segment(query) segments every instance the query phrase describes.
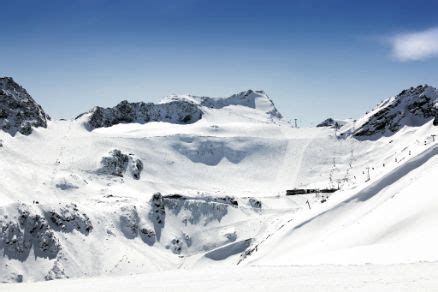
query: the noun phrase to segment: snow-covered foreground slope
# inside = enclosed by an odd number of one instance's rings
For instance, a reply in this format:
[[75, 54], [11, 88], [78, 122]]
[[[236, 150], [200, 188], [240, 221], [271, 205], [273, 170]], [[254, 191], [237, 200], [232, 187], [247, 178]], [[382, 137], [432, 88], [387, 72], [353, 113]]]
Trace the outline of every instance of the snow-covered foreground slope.
[[0, 287], [0, 291], [16, 292], [25, 291], [94, 291], [199, 291], [335, 291], [434, 291], [438, 285], [438, 263], [417, 263], [417, 264], [341, 266], [336, 265], [304, 266], [251, 267], [239, 268], [234, 267], [209, 269], [165, 271], [157, 273], [152, 273], [119, 277], [108, 277], [81, 279], [62, 280], [34, 283], [6, 284]]
[[[266, 269], [267, 277], [275, 277], [277, 265], [352, 264], [396, 264], [438, 260], [434, 248], [438, 243], [436, 232], [438, 201], [434, 192], [434, 180], [438, 171], [437, 142], [433, 116], [421, 116], [414, 125], [402, 122], [426, 111], [416, 111], [397, 120], [399, 126], [395, 132], [389, 129], [359, 139], [353, 135], [358, 127], [372, 128], [380, 123], [381, 110], [391, 105], [387, 104], [356, 122], [348, 121], [341, 127], [295, 128], [285, 122], [266, 94], [260, 91], [248, 91], [221, 99], [187, 96], [171, 96], [158, 105], [124, 103], [114, 108], [93, 110], [72, 121], [48, 121], [47, 128], [34, 128], [30, 136], [1, 132], [0, 163], [0, 282], [26, 282], [67, 278], [137, 274], [179, 269], [188, 271], [206, 268], [222, 270], [226, 267], [238, 266], [249, 282], [253, 274]], [[397, 101], [391, 108], [409, 105], [433, 91], [428, 87], [391, 100]], [[320, 189], [340, 189], [334, 193], [285, 196], [286, 190], [295, 188]], [[186, 118], [187, 109], [198, 114], [195, 120]], [[342, 273], [342, 267], [332, 271]]]
[[436, 228], [438, 203], [435, 190], [435, 179], [438, 174], [438, 146], [434, 145], [378, 179], [370, 182], [358, 192], [346, 191], [341, 193], [329, 203], [314, 210], [311, 215], [299, 218], [278, 232], [265, 244], [259, 246], [258, 251], [248, 263], [257, 265], [300, 264], [361, 264], [370, 263], [389, 264], [420, 261], [438, 261]]

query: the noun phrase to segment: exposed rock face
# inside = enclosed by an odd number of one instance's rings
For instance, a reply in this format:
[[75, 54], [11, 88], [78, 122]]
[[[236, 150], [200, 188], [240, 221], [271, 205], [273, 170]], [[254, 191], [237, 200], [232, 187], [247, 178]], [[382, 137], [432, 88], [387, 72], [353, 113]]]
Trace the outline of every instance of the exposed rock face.
[[85, 213], [81, 213], [78, 208], [76, 204], [71, 203], [64, 206], [56, 210], [54, 209], [50, 211], [45, 213], [45, 217], [49, 220], [53, 229], [57, 231], [67, 232], [71, 232], [74, 230], [76, 230], [86, 235], [87, 235], [93, 230], [93, 226], [89, 218]]
[[28, 135], [32, 133], [32, 127], [47, 127], [47, 120], [51, 118], [47, 115], [46, 115], [40, 105], [36, 103], [34, 99], [27, 93], [27, 91], [18, 84], [10, 77], [2, 77], [0, 80], [0, 128], [13, 136], [18, 132], [24, 135]]
[[180, 254], [183, 248], [183, 241], [178, 238], [174, 239], [172, 239], [171, 243], [166, 247], [169, 248], [170, 248], [173, 253], [176, 254]]
[[414, 88], [412, 87], [403, 91], [395, 97], [388, 99], [381, 103], [378, 107], [365, 117], [365, 119], [353, 133], [355, 137], [369, 138], [384, 135], [391, 135], [396, 132], [404, 126], [420, 126], [432, 119], [434, 126], [438, 125], [438, 93], [435, 88], [425, 85], [421, 85]]
[[110, 156], [103, 157], [101, 162], [102, 166], [99, 172], [117, 176], [123, 177], [126, 172], [129, 171], [133, 178], [138, 180], [143, 169], [143, 164], [140, 159], [136, 159], [132, 153], [128, 155], [123, 153], [119, 150], [116, 149], [110, 152]]
[[196, 224], [201, 223], [205, 225], [214, 220], [220, 221], [228, 212], [228, 206], [238, 207], [238, 202], [232, 197], [227, 196], [223, 197], [193, 197], [193, 198], [180, 195], [170, 195], [168, 196], [163, 196], [162, 199], [165, 207], [170, 210], [173, 214], [177, 215], [182, 211], [184, 211], [185, 216], [182, 223], [189, 224]]
[[140, 219], [137, 211], [136, 206], [132, 206], [128, 207], [125, 207], [121, 209], [122, 213], [120, 216], [120, 228], [122, 232], [128, 239], [132, 239], [136, 237], [137, 237], [139, 229], [139, 223]]
[[[130, 206], [125, 206], [121, 208], [120, 221], [120, 229], [124, 236], [129, 239], [134, 239], [139, 235], [142, 241], [152, 247], [156, 241], [156, 234], [154, 230], [150, 229], [149, 224], [141, 226], [140, 224], [141, 220], [139, 214], [135, 205], [128, 205]], [[150, 217], [151, 219], [156, 217]]]
[[345, 123], [346, 122], [338, 121], [337, 121], [332, 118], [329, 118], [325, 120], [317, 125], [317, 127], [329, 127], [338, 129], [344, 125]]
[[[201, 224], [206, 225], [215, 220], [220, 221], [228, 212], [228, 207], [238, 208], [238, 202], [232, 197], [227, 196], [223, 197], [188, 197], [177, 194], [164, 196], [160, 193], [155, 193], [151, 200], [151, 209], [149, 217], [154, 226], [154, 234], [150, 236], [156, 238], [158, 242], [160, 239], [162, 230], [165, 226], [166, 218], [169, 214], [176, 216], [183, 214], [182, 222], [186, 225], [191, 224]], [[183, 243], [190, 247], [191, 239], [185, 234], [179, 241], [172, 242], [172, 246], [179, 245]], [[179, 254], [180, 249], [177, 248]], [[145, 232], [145, 234], [150, 232]]]
[[156, 239], [156, 235], [154, 231], [148, 228], [141, 228], [140, 231], [140, 235], [142, 240], [146, 243], [151, 246], [155, 243]]
[[151, 211], [149, 215], [149, 218], [152, 222], [154, 227], [156, 238], [159, 241], [161, 237], [161, 231], [164, 227], [165, 223], [166, 212], [165, 209], [165, 205], [163, 197], [160, 193], [155, 193], [152, 198], [151, 201], [151, 207], [152, 205]]
[[52, 259], [56, 257], [61, 248], [60, 244], [54, 233], [50, 227], [46, 219], [42, 216], [33, 212], [29, 207], [22, 205], [18, 209], [18, 216], [11, 217], [7, 216], [0, 218], [0, 250], [3, 250], [3, 254], [9, 258], [24, 261], [30, 255], [30, 251], [33, 250], [35, 257], [40, 257]]
[[[121, 102], [116, 106], [112, 108], [108, 108], [96, 107], [91, 110], [91, 114], [86, 124], [87, 128], [90, 130], [103, 127], [110, 127], [117, 124], [124, 123], [140, 123], [142, 124], [154, 121], [159, 121], [180, 124], [188, 124], [196, 122], [202, 118], [202, 111], [194, 104], [184, 101], [174, 101], [167, 103], [159, 104], [139, 102], [137, 103], [130, 103], [126, 100]], [[78, 118], [82, 116], [81, 114]]]
[[60, 189], [65, 191], [67, 190], [78, 189], [79, 187], [71, 183], [64, 179], [56, 184], [55, 186]]
[[262, 202], [260, 200], [253, 198], [249, 198], [249, 200], [248, 201], [250, 206], [254, 209], [261, 209], [262, 207]]

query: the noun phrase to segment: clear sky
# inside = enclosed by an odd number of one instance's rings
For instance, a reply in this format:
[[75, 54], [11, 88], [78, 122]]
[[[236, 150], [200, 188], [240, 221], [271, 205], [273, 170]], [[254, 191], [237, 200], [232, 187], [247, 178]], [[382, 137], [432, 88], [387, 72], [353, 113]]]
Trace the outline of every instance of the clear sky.
[[329, 116], [339, 118], [358, 117], [371, 108], [382, 98], [396, 94], [404, 88], [423, 83], [438, 86], [438, 0], [360, 1], [340, 1], [197, 0], [118, 1], [114, 0], [0, 0], [1, 23], [0, 48], [0, 75], [11, 76], [28, 90], [50, 115], [56, 118], [73, 117], [95, 105], [112, 106], [124, 98], [133, 101], [158, 101], [160, 97], [170, 94], [186, 93], [216, 97], [227, 96], [250, 88], [265, 90], [273, 99], [279, 110], [288, 118], [298, 118], [302, 125], [312, 125]]

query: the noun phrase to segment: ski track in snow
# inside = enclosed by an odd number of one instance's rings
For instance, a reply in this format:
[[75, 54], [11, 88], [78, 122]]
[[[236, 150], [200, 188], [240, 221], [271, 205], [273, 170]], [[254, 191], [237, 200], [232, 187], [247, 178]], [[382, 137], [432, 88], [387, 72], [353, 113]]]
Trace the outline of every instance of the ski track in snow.
[[[280, 190], [290, 189], [296, 187], [297, 187], [297, 179], [299, 171], [302, 167], [302, 163], [304, 159], [304, 154], [308, 146], [312, 143], [314, 138], [316, 137], [318, 133], [310, 134], [305, 143], [302, 143], [298, 151], [297, 152], [295, 148], [297, 143], [292, 144], [291, 139], [294, 136], [291, 133], [291, 128], [280, 127], [281, 132], [283, 136], [287, 142], [285, 153], [282, 163], [281, 167], [279, 168], [277, 177], [273, 186], [274, 189], [278, 189], [280, 185], [281, 186]], [[285, 181], [288, 184], [284, 184]]]

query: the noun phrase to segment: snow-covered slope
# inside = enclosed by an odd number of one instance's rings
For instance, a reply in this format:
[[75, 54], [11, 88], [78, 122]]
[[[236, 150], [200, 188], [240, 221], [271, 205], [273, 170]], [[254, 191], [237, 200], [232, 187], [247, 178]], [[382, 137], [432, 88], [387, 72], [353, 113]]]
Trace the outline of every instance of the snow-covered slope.
[[414, 264], [392, 265], [361, 265], [343, 266], [337, 265], [303, 266], [235, 267], [198, 269], [194, 270], [176, 270], [117, 277], [107, 277], [63, 280], [33, 283], [5, 284], [0, 287], [0, 291], [14, 292], [29, 291], [37, 292], [56, 291], [70, 292], [81, 291], [97, 291], [101, 292], [114, 291], [128, 291], [132, 292], [153, 291], [234, 291], [238, 292], [243, 291], [353, 291], [435, 291], [438, 284], [438, 271], [436, 263], [416, 263]]
[[[424, 120], [414, 126], [405, 122], [396, 132], [371, 139], [360, 139], [354, 134], [360, 125], [369, 124], [376, 116], [368, 115], [339, 129], [330, 127], [294, 128], [283, 120], [269, 97], [263, 92], [249, 90], [224, 99], [188, 96], [170, 96], [158, 104], [124, 102], [113, 108], [93, 110], [71, 121], [48, 121], [47, 128], [35, 128], [30, 136], [0, 132], [3, 147], [0, 147], [0, 232], [0, 281], [30, 281], [71, 277], [115, 275], [208, 267], [313, 263], [393, 263], [437, 260], [430, 248], [438, 242], [432, 230], [437, 208], [432, 186], [437, 163], [433, 120], [423, 111]], [[306, 195], [286, 196], [284, 191], [295, 188], [322, 189], [340, 189], [332, 194], [311, 193]], [[433, 91], [427, 87], [425, 91], [409, 99], [409, 104], [416, 104]], [[184, 122], [187, 109], [195, 119]], [[422, 236], [421, 244], [416, 245], [414, 239]]]
[[103, 127], [110, 127], [117, 124], [124, 123], [138, 123], [142, 124], [152, 122], [165, 122], [179, 124], [187, 124], [199, 121], [203, 117], [203, 108], [220, 109], [231, 106], [248, 107], [264, 113], [270, 117], [279, 119], [282, 117], [275, 107], [271, 99], [262, 91], [256, 91], [248, 90], [248, 91], [233, 95], [227, 98], [221, 98], [199, 97], [187, 95], [174, 95], [166, 97], [158, 104], [140, 102], [134, 103], [123, 101], [113, 108], [103, 108], [98, 106], [86, 113], [80, 115], [76, 118], [85, 120], [86, 127], [90, 130]]
[[259, 91], [247, 90], [249, 91], [244, 91], [226, 98], [221, 98], [201, 97], [189, 95], [172, 95], [165, 98], [160, 103], [167, 103], [173, 101], [178, 101], [183, 100], [201, 106], [214, 109], [219, 109], [230, 106], [242, 106], [247, 107], [261, 111], [269, 115], [273, 118], [282, 118], [282, 116], [276, 108], [273, 102], [264, 91]]
[[337, 199], [324, 206], [318, 207], [307, 216], [299, 218], [293, 223], [274, 235], [270, 241], [259, 247], [258, 252], [248, 263], [257, 265], [300, 264], [358, 264], [373, 263], [384, 264], [407, 263], [418, 261], [438, 261], [436, 250], [438, 239], [434, 231], [436, 228], [438, 203], [434, 189], [434, 179], [438, 173], [438, 145], [435, 144], [378, 179], [371, 181], [358, 191], [354, 190], [340, 192]]

